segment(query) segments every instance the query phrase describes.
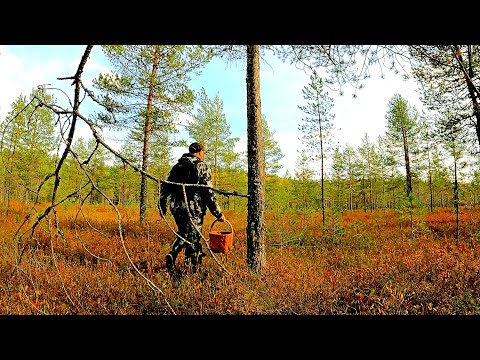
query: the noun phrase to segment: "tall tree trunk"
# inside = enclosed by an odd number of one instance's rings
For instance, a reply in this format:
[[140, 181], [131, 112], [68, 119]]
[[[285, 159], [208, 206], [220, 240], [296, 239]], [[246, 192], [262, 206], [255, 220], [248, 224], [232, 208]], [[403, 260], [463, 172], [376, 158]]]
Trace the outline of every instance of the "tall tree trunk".
[[407, 197], [409, 197], [412, 192], [412, 181], [410, 165], [409, 152], [409, 148], [408, 146], [406, 134], [403, 134], [404, 155], [406, 172], [406, 187]]
[[[148, 114], [145, 120], [144, 133], [143, 151], [142, 160], [142, 170], [147, 173], [148, 170], [149, 148], [150, 141], [151, 127], [150, 117], [148, 116]], [[141, 177], [140, 200], [140, 224], [144, 224], [146, 215], [147, 207], [147, 178], [142, 172]]]
[[368, 211], [367, 210], [366, 203], [366, 197], [365, 184], [365, 180], [362, 174], [362, 181], [361, 179], [362, 189], [363, 205], [364, 212]]
[[[475, 77], [473, 69], [472, 64], [471, 52], [469, 50], [468, 59], [468, 76], [464, 75], [464, 80], [466, 81], [468, 90], [469, 91], [469, 95], [472, 101], [472, 106], [474, 115], [476, 120], [475, 125], [476, 130], [477, 140], [480, 146], [480, 105], [478, 102], [478, 94], [475, 90], [474, 84], [472, 83], [471, 79]], [[456, 48], [456, 53], [461, 63], [464, 63], [465, 61], [458, 45]]]
[[455, 154], [454, 157], [454, 205], [456, 217], [456, 228], [455, 233], [456, 245], [460, 244], [459, 243], [459, 208], [458, 187], [457, 166], [457, 157]]
[[13, 167], [14, 161], [13, 160], [15, 156], [15, 146], [14, 146], [11, 157], [9, 159], [10, 165], [9, 170], [6, 175], [7, 181], [7, 198], [6, 203], [7, 207], [6, 209], [6, 213], [7, 217], [9, 215], [10, 207], [10, 203], [12, 195], [13, 189], [13, 183], [12, 179]]
[[[217, 161], [218, 157], [218, 153], [217, 148], [214, 153], [214, 171], [213, 182], [213, 186], [216, 188], [218, 185], [217, 181], [218, 177], [218, 163]], [[215, 144], [218, 144], [218, 133], [216, 133], [215, 136]]]
[[125, 207], [126, 203], [126, 174], [127, 166], [124, 162], [123, 165], [122, 182], [121, 189], [121, 193], [120, 202], [122, 207]]
[[[321, 198], [322, 218], [322, 225], [325, 225], [325, 198], [324, 191], [325, 193], [324, 186], [324, 159], [323, 146], [323, 142], [321, 138], [320, 142], [321, 146]], [[323, 233], [323, 228], [322, 231]]]
[[337, 179], [337, 198], [336, 205], [340, 210], [341, 212], [342, 208], [341, 201], [340, 199], [341, 183], [341, 178], [340, 175]]
[[[159, 52], [158, 48], [156, 48], [154, 55], [148, 99], [147, 100], [147, 114], [145, 118], [144, 131], [143, 151], [142, 160], [142, 170], [146, 172], [148, 171], [149, 161], [149, 151], [151, 131], [151, 122], [150, 113], [152, 110], [153, 105], [154, 87], [154, 81], [158, 66]], [[147, 179], [146, 175], [142, 173], [141, 176], [140, 203], [140, 224], [144, 224], [147, 210], [147, 198], [148, 196]]]
[[351, 210], [353, 209], [353, 179], [351, 174], [349, 174], [349, 192], [348, 196], [349, 196], [348, 200], [349, 204], [348, 209]]
[[371, 173], [371, 166], [370, 161], [368, 166], [369, 170], [369, 181], [370, 189], [369, 187], [370, 193], [369, 191], [370, 201], [370, 211], [373, 212], [374, 205], [373, 204], [373, 177]]
[[433, 188], [432, 173], [430, 155], [429, 151], [428, 153], [428, 178], [429, 182], [430, 200], [430, 212], [433, 212]]
[[384, 209], [385, 210], [387, 206], [386, 196], [385, 183], [385, 178], [386, 178], [384, 173], [382, 169], [381, 182], [382, 180], [382, 190], [381, 201], [381, 205]]
[[[325, 223], [325, 208], [324, 187], [324, 156], [323, 141], [322, 124], [320, 110], [319, 106], [317, 106], [317, 112], [319, 129], [320, 148], [321, 158], [321, 197], [322, 219], [322, 224], [324, 227]], [[316, 95], [317, 93], [317, 105], [321, 102], [320, 101], [319, 95], [317, 90]], [[323, 230], [322, 228], [322, 232], [323, 234]]]
[[263, 150], [260, 87], [260, 74], [259, 45], [247, 45], [247, 72], [246, 76], [247, 96], [248, 146], [248, 210], [246, 234], [247, 240], [247, 263], [252, 270], [256, 273], [262, 273], [266, 263], [265, 244], [265, 167]]

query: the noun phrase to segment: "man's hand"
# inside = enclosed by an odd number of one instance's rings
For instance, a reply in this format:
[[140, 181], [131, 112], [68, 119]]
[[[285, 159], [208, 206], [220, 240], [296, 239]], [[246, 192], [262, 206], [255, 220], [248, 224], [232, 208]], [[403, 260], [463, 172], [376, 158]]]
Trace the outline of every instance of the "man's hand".
[[224, 222], [226, 219], [224, 214], [221, 214], [223, 215], [219, 218], [216, 219], [220, 222]]

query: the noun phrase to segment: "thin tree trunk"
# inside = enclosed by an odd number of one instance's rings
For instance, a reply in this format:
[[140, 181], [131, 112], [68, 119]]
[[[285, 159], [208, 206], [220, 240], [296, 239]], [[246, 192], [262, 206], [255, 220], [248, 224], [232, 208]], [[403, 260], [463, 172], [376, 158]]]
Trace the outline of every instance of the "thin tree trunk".
[[361, 180], [362, 188], [363, 205], [364, 212], [366, 212], [367, 211], [366, 206], [366, 197], [365, 184], [365, 180], [362, 174], [362, 182]]
[[371, 174], [371, 165], [369, 161], [369, 178], [370, 192], [369, 197], [370, 195], [370, 211], [373, 212], [374, 205], [373, 204], [373, 178]]
[[[323, 147], [323, 143], [322, 139], [320, 140], [321, 146], [321, 198], [322, 218], [322, 225], [325, 225], [325, 208], [324, 189], [324, 160]], [[323, 228], [322, 231], [323, 233]]]
[[[217, 181], [218, 177], [218, 161], [217, 163], [218, 155], [217, 157], [218, 152], [216, 148], [215, 150], [214, 155], [214, 169], [213, 186], [216, 188], [218, 185]], [[215, 144], [218, 144], [218, 133], [216, 133], [215, 136]]]
[[455, 155], [454, 157], [454, 205], [456, 217], [456, 229], [455, 233], [456, 245], [460, 244], [459, 243], [459, 208], [458, 193], [458, 189], [457, 168], [457, 159]]
[[247, 240], [247, 263], [252, 270], [256, 273], [262, 273], [266, 264], [265, 243], [265, 167], [263, 150], [260, 87], [260, 66], [259, 45], [247, 45], [247, 73], [246, 77], [247, 95], [248, 147], [248, 210], [246, 234]]
[[[325, 208], [324, 187], [324, 158], [323, 139], [322, 126], [321, 115], [319, 109], [319, 107], [317, 107], [317, 112], [319, 128], [320, 149], [321, 155], [321, 197], [322, 219], [322, 224], [324, 227], [325, 223]], [[316, 92], [317, 98], [317, 105], [318, 105], [320, 101], [318, 91]]]
[[349, 180], [349, 210], [352, 210], [353, 208], [353, 179], [351, 174], [350, 173]]
[[428, 149], [427, 153], [428, 157], [428, 174], [429, 182], [430, 200], [430, 212], [433, 212], [433, 189], [432, 172], [431, 165], [430, 152]]
[[125, 196], [126, 190], [126, 166], [127, 166], [124, 162], [123, 165], [122, 181], [121, 190], [121, 206], [124, 207], [125, 207], [126, 203], [126, 194]]
[[406, 138], [406, 134], [403, 135], [404, 141], [404, 154], [406, 173], [406, 187], [407, 197], [409, 197], [412, 192], [412, 181], [410, 165], [408, 144]]

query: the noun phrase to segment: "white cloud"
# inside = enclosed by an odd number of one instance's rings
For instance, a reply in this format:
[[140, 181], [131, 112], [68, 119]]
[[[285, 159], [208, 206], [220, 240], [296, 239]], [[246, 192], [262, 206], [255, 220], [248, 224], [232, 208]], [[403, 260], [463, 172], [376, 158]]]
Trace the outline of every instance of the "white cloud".
[[398, 77], [392, 75], [384, 79], [370, 79], [366, 84], [365, 88], [361, 90], [357, 93], [358, 97], [354, 98], [349, 94], [342, 96], [335, 94], [333, 112], [335, 115], [334, 125], [338, 130], [337, 141], [344, 146], [347, 142], [354, 147], [358, 146], [366, 132], [372, 141], [376, 141], [379, 135], [384, 135], [386, 120], [385, 116], [388, 110], [388, 104], [394, 94], [399, 94], [406, 99], [411, 106], [415, 106], [419, 111], [423, 108], [416, 92], [416, 85], [413, 80], [405, 81]]
[[[63, 80], [63, 84], [56, 78], [61, 77], [74, 75], [74, 69], [71, 64], [67, 65], [63, 57], [53, 51], [50, 53], [40, 46], [37, 47], [38, 50], [30, 57], [26, 56], [21, 58], [16, 55], [17, 50], [20, 53], [25, 46], [0, 46], [0, 118], [3, 120], [11, 109], [11, 105], [15, 99], [22, 94], [28, 98], [32, 90], [43, 84], [49, 84], [54, 87], [64, 87], [70, 85], [71, 82], [67, 84]], [[15, 53], [11, 49], [15, 47], [16, 49]]]
[[26, 69], [20, 59], [15, 55], [10, 52], [7, 46], [0, 45], [0, 119], [3, 120], [11, 109], [12, 102], [22, 93], [27, 96], [30, 92], [32, 88], [26, 84], [31, 83], [29, 79], [33, 74]]

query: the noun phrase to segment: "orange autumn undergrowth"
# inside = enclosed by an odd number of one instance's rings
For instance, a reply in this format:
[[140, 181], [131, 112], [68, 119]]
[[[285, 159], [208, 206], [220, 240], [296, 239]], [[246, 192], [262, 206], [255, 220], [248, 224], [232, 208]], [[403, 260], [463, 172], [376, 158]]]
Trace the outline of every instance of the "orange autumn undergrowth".
[[[266, 213], [265, 266], [261, 274], [254, 273], [247, 264], [246, 213], [224, 211], [234, 230], [234, 247], [226, 254], [208, 253], [199, 272], [191, 274], [180, 255], [173, 278], [166, 272], [164, 260], [175, 235], [155, 209], [150, 209], [145, 223], [139, 225], [138, 208], [119, 208], [120, 218], [111, 206], [87, 206], [61, 205], [56, 208], [58, 229], [53, 215], [41, 222], [32, 238], [18, 236], [29, 227], [21, 227], [30, 207], [17, 203], [0, 212], [0, 314], [70, 314], [147, 315], [152, 314], [210, 315], [227, 314], [250, 315], [280, 315], [393, 314], [397, 315], [428, 314], [480, 314], [479, 208], [461, 208], [459, 242], [455, 238], [455, 215], [451, 209], [437, 209], [432, 213], [412, 216], [412, 221], [391, 210], [328, 212], [324, 227], [320, 211], [304, 213], [292, 211]], [[202, 233], [208, 243], [208, 231], [214, 219], [207, 213]], [[27, 226], [46, 208], [46, 204], [28, 219]], [[168, 213], [166, 221], [175, 230], [173, 219]], [[19, 254], [23, 248], [23, 254], [18, 264]]]

